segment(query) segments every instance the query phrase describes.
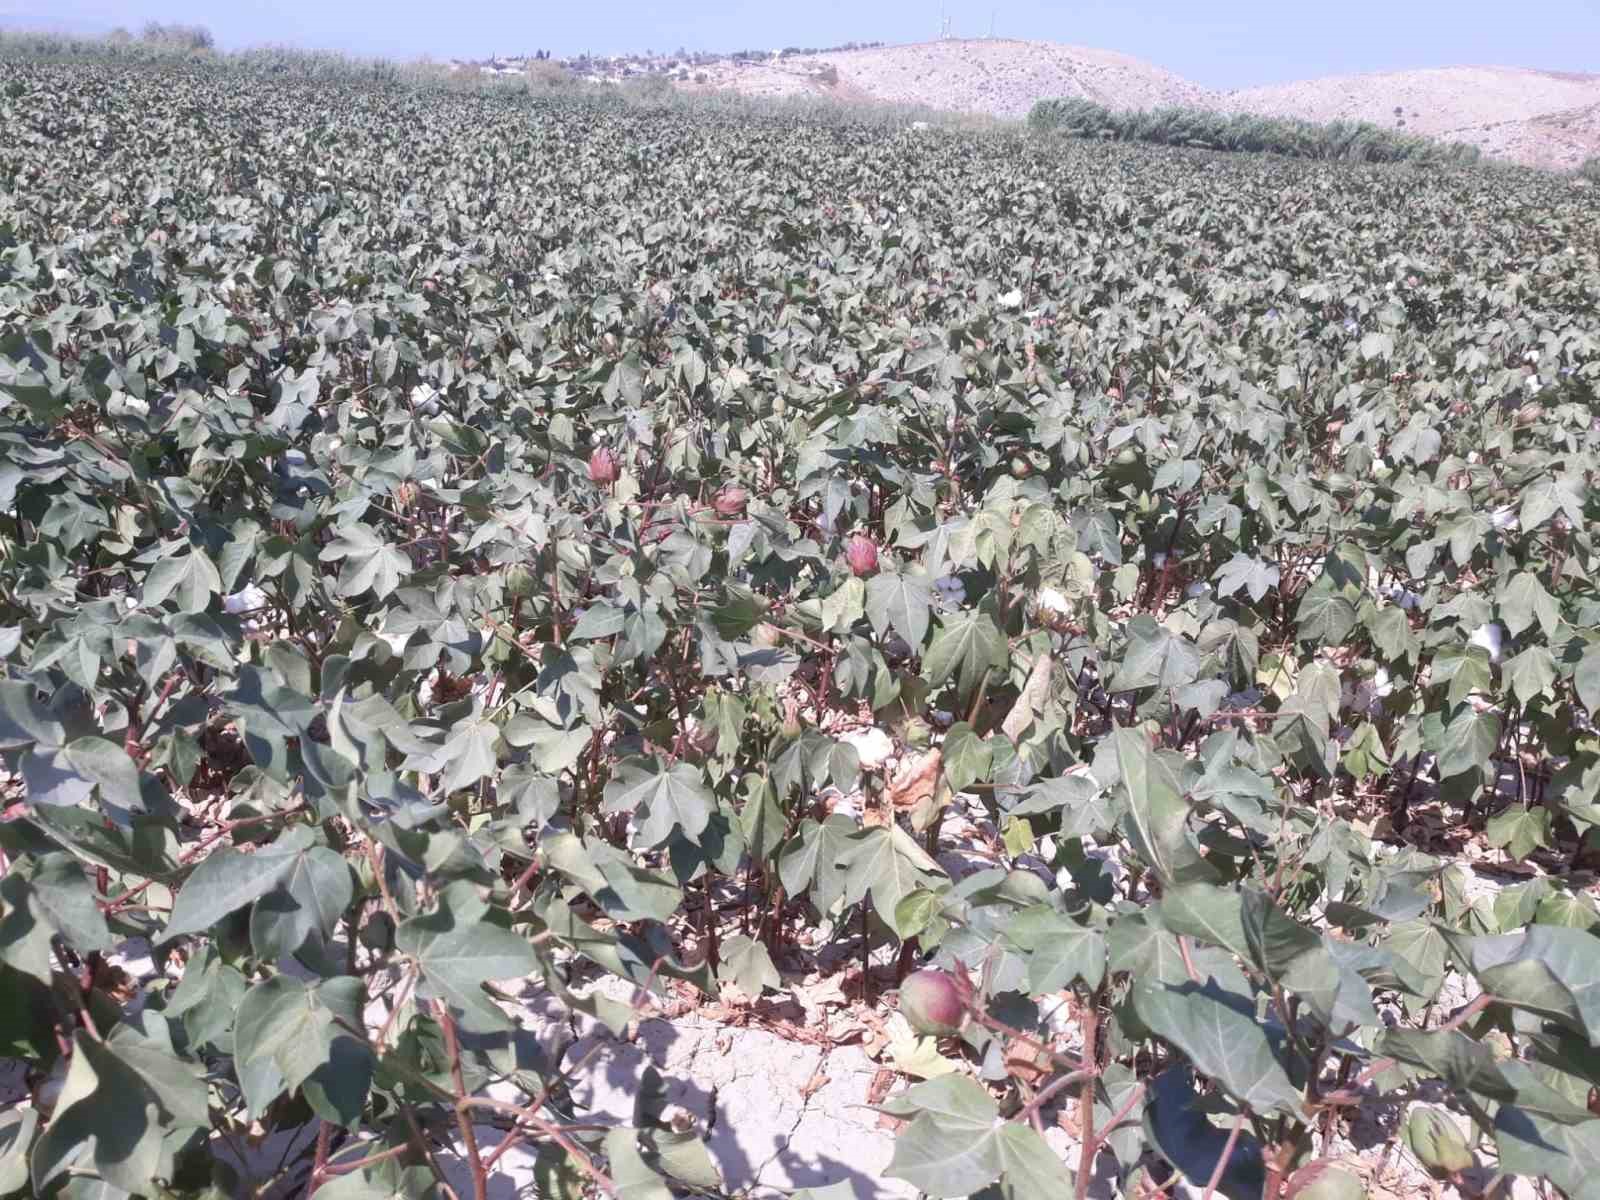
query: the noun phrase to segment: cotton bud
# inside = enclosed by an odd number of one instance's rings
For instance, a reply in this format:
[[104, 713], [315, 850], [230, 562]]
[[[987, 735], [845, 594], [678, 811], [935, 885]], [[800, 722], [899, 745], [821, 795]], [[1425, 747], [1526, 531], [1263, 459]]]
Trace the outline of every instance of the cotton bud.
[[850, 539], [845, 549], [846, 560], [853, 574], [859, 577], [871, 575], [878, 569], [878, 549], [871, 538], [862, 534], [855, 534]]
[[590, 481], [598, 485], [605, 486], [615, 482], [619, 473], [617, 461], [613, 452], [608, 447], [599, 447], [591, 455], [588, 461], [588, 472]]
[[735, 485], [722, 489], [713, 500], [713, 507], [719, 516], [725, 518], [736, 517], [744, 511], [748, 497], [747, 489]]
[[938, 969], [924, 969], [909, 975], [899, 987], [899, 1010], [918, 1033], [933, 1035], [948, 1035], [958, 1033], [966, 1017], [965, 990], [953, 975]]
[[783, 721], [781, 727], [782, 736], [791, 741], [801, 736], [802, 728], [797, 702], [791, 699], [786, 702]]
[[1452, 1175], [1474, 1166], [1474, 1157], [1462, 1132], [1450, 1118], [1437, 1108], [1418, 1106], [1411, 1111], [1403, 1131], [1404, 1142], [1413, 1155], [1431, 1172], [1438, 1175]]

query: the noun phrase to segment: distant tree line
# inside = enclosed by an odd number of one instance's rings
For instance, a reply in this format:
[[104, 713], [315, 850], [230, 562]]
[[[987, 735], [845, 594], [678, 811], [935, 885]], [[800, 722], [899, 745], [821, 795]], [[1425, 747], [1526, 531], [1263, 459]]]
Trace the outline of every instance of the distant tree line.
[[1339, 121], [1327, 123], [1180, 107], [1120, 111], [1079, 97], [1037, 101], [1027, 119], [1032, 129], [1080, 138], [1202, 148], [1221, 151], [1270, 153], [1291, 157], [1329, 161], [1400, 162], [1464, 164], [1479, 161], [1480, 148], [1466, 143], [1439, 141], [1364, 122]]

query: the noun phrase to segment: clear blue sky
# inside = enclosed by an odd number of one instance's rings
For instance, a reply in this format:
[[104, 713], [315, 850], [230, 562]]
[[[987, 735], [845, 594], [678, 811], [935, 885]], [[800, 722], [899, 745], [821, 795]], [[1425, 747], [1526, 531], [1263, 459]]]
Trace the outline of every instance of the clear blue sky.
[[[675, 0], [591, 0], [587, 3], [512, 0], [0, 0], [0, 28], [34, 24], [90, 33], [152, 19], [207, 24], [226, 48], [273, 42], [391, 57], [476, 57], [546, 48], [559, 55], [643, 50], [769, 48], [785, 45], [828, 45], [850, 40], [919, 41], [936, 34], [940, 0]], [[1347, 0], [1310, 4], [1286, 0], [946, 0], [957, 35], [982, 35], [993, 17], [997, 35], [1060, 41], [1124, 51], [1214, 87], [1244, 86], [1319, 75], [1411, 67], [1485, 63], [1600, 72], [1600, 0]]]

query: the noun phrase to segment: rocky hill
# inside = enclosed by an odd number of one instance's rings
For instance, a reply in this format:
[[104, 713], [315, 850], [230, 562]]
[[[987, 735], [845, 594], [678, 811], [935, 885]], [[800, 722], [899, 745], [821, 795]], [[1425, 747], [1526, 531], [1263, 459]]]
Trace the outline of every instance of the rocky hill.
[[1569, 167], [1600, 151], [1600, 76], [1480, 65], [1330, 77], [1238, 91], [1220, 97], [1221, 108], [1318, 120], [1355, 119], [1393, 126], [1398, 108], [1409, 132], [1477, 144], [1488, 154], [1538, 166]]
[[1076, 95], [1118, 108], [1184, 105], [1318, 120], [1359, 119], [1392, 128], [1402, 119], [1406, 131], [1476, 144], [1493, 156], [1540, 167], [1569, 168], [1600, 152], [1600, 77], [1511, 67], [1467, 66], [1330, 77], [1220, 93], [1133, 57], [1110, 51], [1037, 41], [953, 40], [785, 57], [761, 63], [722, 61], [701, 69], [690, 86], [769, 96], [816, 94], [855, 100], [906, 103], [1003, 118], [1023, 117], [1037, 99]]

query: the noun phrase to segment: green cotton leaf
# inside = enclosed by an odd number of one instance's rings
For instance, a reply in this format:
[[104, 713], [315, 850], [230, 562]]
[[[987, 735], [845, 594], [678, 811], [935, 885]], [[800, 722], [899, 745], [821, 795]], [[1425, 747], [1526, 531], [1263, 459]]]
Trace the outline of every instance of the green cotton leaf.
[[49, 1124], [32, 1149], [31, 1172], [34, 1189], [42, 1194], [53, 1179], [74, 1169], [91, 1170], [122, 1190], [143, 1194], [159, 1172], [164, 1138], [172, 1131], [207, 1128], [207, 1085], [200, 1065], [184, 1063], [154, 1041], [145, 1041], [127, 1029], [121, 1029], [103, 1044], [81, 1033], [75, 1038], [71, 1060]]
[[933, 596], [933, 585], [927, 576], [888, 572], [872, 577], [866, 584], [865, 610], [874, 630], [881, 639], [891, 628], [909, 643], [914, 653], [920, 653], [928, 632]]
[[944, 773], [952, 792], [961, 793], [973, 783], [988, 777], [993, 765], [993, 746], [964, 722], [958, 722], [950, 727], [942, 744], [942, 762]]
[[671, 1179], [703, 1193], [723, 1194], [721, 1176], [704, 1141], [692, 1131], [678, 1131], [667, 1128], [649, 1128], [641, 1131], [639, 1141], [641, 1152], [648, 1163]]
[[319, 560], [325, 562], [343, 562], [335, 590], [340, 597], [353, 598], [369, 591], [380, 600], [393, 593], [412, 570], [411, 558], [404, 552], [364, 525], [345, 526], [319, 553]]
[[[874, 911], [898, 935], [896, 911], [902, 899], [919, 888], [936, 886], [944, 877], [944, 872], [898, 824], [862, 829], [849, 838], [835, 864], [844, 901], [848, 905], [857, 904], [870, 895]], [[830, 864], [822, 863], [818, 870], [827, 870]]]
[[371, 1050], [349, 1030], [362, 1028], [363, 985], [353, 977], [340, 977], [319, 983], [278, 975], [250, 987], [239, 1004], [234, 1037], [235, 1062], [250, 1112], [259, 1116], [283, 1091], [301, 1091], [317, 1115], [348, 1128], [359, 1122], [374, 1068]]
[[498, 727], [486, 719], [470, 717], [456, 723], [438, 755], [442, 763], [440, 786], [446, 793], [474, 786], [481, 780], [493, 776], [498, 766], [497, 746], [500, 734]]
[[314, 837], [306, 826], [296, 826], [280, 836], [277, 841], [248, 854], [225, 846], [211, 853], [196, 866], [181, 886], [163, 937], [167, 938], [206, 932], [228, 915], [259, 899], [289, 877], [312, 846]]
[[1005, 926], [1005, 940], [1026, 959], [1028, 972], [1028, 990], [1031, 995], [1054, 993], [1079, 981], [1092, 992], [1105, 980], [1107, 950], [1103, 932], [1081, 924], [1047, 905], [1036, 905], [1020, 912]]
[[1162, 925], [1170, 932], [1223, 948], [1243, 958], [1251, 957], [1243, 924], [1241, 897], [1237, 890], [1206, 883], [1190, 883], [1167, 890], [1155, 907]]
[[1379, 358], [1392, 358], [1395, 351], [1395, 343], [1392, 334], [1380, 331], [1371, 331], [1363, 335], [1360, 344], [1360, 352], [1363, 359], [1368, 361]]
[[486, 920], [487, 910], [469, 884], [462, 883], [445, 891], [435, 912], [408, 919], [396, 927], [395, 944], [399, 951], [412, 957], [434, 992], [457, 1008], [482, 1013], [489, 1009], [480, 986], [488, 982], [525, 978], [538, 972], [540, 958], [524, 936]]
[[780, 858], [778, 866], [780, 881], [791, 897], [798, 897], [811, 890], [819, 911], [829, 911], [842, 892], [842, 874], [835, 868], [858, 829], [850, 817], [835, 813], [820, 823], [808, 819], [802, 822], [799, 832]]
[[1110, 739], [1129, 804], [1124, 823], [1136, 851], [1147, 861], [1168, 886], [1189, 882], [1215, 881], [1218, 871], [1200, 854], [1188, 831], [1189, 805], [1174, 769], [1165, 757], [1152, 749], [1147, 738], [1140, 731], [1118, 728]]
[[216, 567], [206, 553], [197, 547], [189, 547], [187, 552], [163, 558], [154, 564], [146, 576], [142, 596], [142, 605], [149, 608], [158, 607], [169, 599], [173, 600], [180, 613], [199, 613], [209, 607], [211, 597], [221, 593], [221, 579]]
[[1003, 1168], [998, 1140], [999, 1126], [995, 1102], [978, 1083], [965, 1075], [949, 1075], [915, 1086], [901, 1100], [917, 1106], [911, 1124], [897, 1135], [887, 1175], [907, 1182], [929, 1196], [943, 1198], [969, 1196], [998, 1179]]
[[940, 625], [923, 657], [923, 677], [935, 688], [953, 677], [958, 681], [957, 693], [963, 704], [991, 671], [1004, 671], [1009, 659], [1009, 647], [1005, 635], [985, 611], [969, 611], [941, 619]]
[[1559, 513], [1572, 523], [1581, 527], [1584, 522], [1585, 489], [1580, 477], [1564, 475], [1556, 478], [1538, 480], [1530, 484], [1523, 490], [1519, 516], [1519, 526], [1524, 533], [1529, 533]]
[[65, 740], [65, 728], [38, 701], [36, 688], [30, 683], [6, 680], [0, 682], [0, 749], [16, 749], [37, 745], [48, 747], [61, 746]]
[[342, 856], [329, 848], [317, 846], [296, 857], [285, 876], [255, 903], [250, 917], [250, 936], [255, 955], [268, 962], [297, 953], [310, 938], [326, 939], [355, 897], [351, 870]]
[[1341, 646], [1357, 624], [1358, 614], [1355, 605], [1342, 593], [1341, 586], [1331, 575], [1325, 574], [1309, 587], [1303, 595], [1296, 614], [1296, 627], [1298, 640], [1325, 646]]
[[1380, 1034], [1372, 1047], [1375, 1053], [1423, 1070], [1457, 1091], [1472, 1093], [1499, 1103], [1514, 1104], [1531, 1113], [1568, 1123], [1584, 1122], [1593, 1118], [1586, 1105], [1570, 1099], [1541, 1081], [1526, 1062], [1498, 1058], [1491, 1047], [1459, 1030], [1424, 1030], [1389, 1027]]
[[144, 806], [141, 792], [139, 770], [122, 745], [107, 738], [88, 736], [72, 740], [57, 757], [56, 762], [67, 766], [80, 778], [98, 786], [103, 801], [127, 809], [142, 811]]
[[1237, 550], [1231, 559], [1220, 567], [1211, 577], [1216, 583], [1216, 594], [1221, 597], [1226, 597], [1242, 589], [1250, 598], [1252, 602], [1260, 603], [1269, 591], [1277, 586], [1280, 580], [1280, 569], [1274, 564], [1253, 557]]
[[1440, 928], [1458, 961], [1471, 970], [1485, 991], [1501, 1002], [1544, 1016], [1587, 1038], [1591, 1045], [1600, 1046], [1600, 955], [1595, 954], [1596, 939], [1586, 931], [1560, 926], [1533, 925], [1517, 932], [1469, 939]]
[[699, 770], [684, 762], [667, 768], [660, 759], [635, 757], [623, 762], [604, 790], [603, 807], [608, 814], [633, 813], [638, 823], [639, 844], [644, 847], [659, 846], [668, 840], [676, 828], [689, 840], [697, 843], [709, 822], [714, 800]]
[[1359, 782], [1377, 776], [1388, 770], [1391, 760], [1376, 726], [1370, 722], [1362, 721], [1355, 729], [1345, 743], [1340, 758], [1340, 767]]
[[1549, 649], [1541, 644], [1529, 647], [1504, 663], [1502, 668], [1503, 676], [1519, 703], [1525, 706], [1550, 690], [1557, 677], [1557, 668], [1555, 660]]
[[97, 898], [95, 886], [77, 860], [66, 854], [51, 854], [27, 877], [14, 870], [10, 877], [26, 888], [28, 907], [59, 934], [67, 945], [80, 954], [112, 949], [114, 941]]
[[1549, 639], [1560, 632], [1562, 621], [1559, 601], [1547, 591], [1538, 577], [1531, 572], [1524, 571], [1512, 576], [1500, 593], [1497, 604], [1497, 611], [1501, 621], [1513, 636], [1517, 636], [1536, 622]]
[[862, 579], [852, 576], [819, 601], [820, 620], [823, 632], [846, 633], [866, 612], [866, 586]]
[[585, 891], [614, 919], [622, 921], [668, 920], [683, 902], [683, 892], [666, 872], [647, 869], [638, 865], [632, 855], [598, 839], [586, 842], [573, 833], [551, 831], [540, 842], [540, 849], [547, 863]]
[[1488, 845], [1505, 850], [1513, 860], [1520, 861], [1536, 850], [1553, 844], [1553, 818], [1551, 812], [1543, 806], [1528, 808], [1514, 802], [1510, 807], [1490, 819], [1486, 825], [1485, 834]]
[[1502, 730], [1501, 717], [1492, 711], [1477, 712], [1470, 705], [1464, 707], [1445, 728], [1439, 751], [1438, 766], [1440, 777], [1446, 779], [1472, 771], [1479, 771], [1488, 766], [1492, 755], [1499, 744]]
[[1420, 649], [1420, 641], [1412, 628], [1405, 610], [1397, 605], [1385, 605], [1378, 607], [1363, 605], [1364, 619], [1375, 646], [1388, 663], [1397, 664], [1408, 660], [1416, 662]]
[[1107, 686], [1108, 691], [1119, 692], [1152, 687], [1171, 689], [1193, 682], [1198, 674], [1201, 656], [1198, 648], [1186, 638], [1167, 629], [1147, 614], [1140, 614], [1128, 623], [1128, 648]]
[[1495, 1114], [1494, 1128], [1499, 1169], [1506, 1173], [1531, 1178], [1548, 1178], [1570, 1200], [1600, 1200], [1600, 1120], [1567, 1124], [1544, 1118], [1511, 1105], [1504, 1105]]
[[719, 978], [726, 983], [731, 983], [748, 996], [759, 997], [766, 988], [779, 989], [782, 985], [782, 979], [772, 961], [764, 943], [740, 933], [722, 942]]
[[610, 1130], [605, 1134], [603, 1144], [607, 1161], [607, 1170], [613, 1184], [616, 1200], [674, 1200], [674, 1194], [665, 1177], [650, 1166], [641, 1153], [638, 1132], [629, 1126]]
[[1255, 887], [1245, 887], [1240, 894], [1240, 919], [1249, 959], [1272, 983], [1280, 982], [1296, 961], [1304, 955], [1321, 950], [1321, 939], [1317, 932], [1299, 923], [1280, 910], [1264, 892]]
[[1280, 1113], [1293, 1117], [1300, 1113], [1300, 1097], [1257, 1017], [1253, 998], [1226, 990], [1213, 978], [1202, 985], [1189, 980], [1178, 986], [1135, 977], [1133, 1000], [1138, 1017], [1150, 1031], [1187, 1056], [1197, 1071], [1222, 1087], [1231, 1097], [1260, 1114]]
[[730, 641], [743, 638], [763, 620], [770, 606], [768, 601], [747, 588], [729, 584], [725, 602], [711, 612], [710, 621], [719, 636]]
[[0, 1112], [0, 1195], [10, 1195], [21, 1190], [29, 1181], [28, 1156], [39, 1121], [39, 1109], [27, 1104], [13, 1104], [8, 1111]]
[[1580, 701], [1592, 718], [1600, 714], [1600, 643], [1593, 643], [1584, 652], [1574, 672], [1573, 681]]
[[[1229, 1144], [1229, 1131], [1213, 1123], [1206, 1114], [1205, 1104], [1196, 1092], [1191, 1073], [1182, 1066], [1173, 1066], [1160, 1073], [1149, 1087], [1144, 1112], [1144, 1129], [1148, 1141], [1196, 1190], [1207, 1187]], [[1246, 1131], [1233, 1144], [1216, 1191], [1229, 1200], [1260, 1200], [1266, 1189], [1264, 1155], [1260, 1141]]]
[[1029, 1126], [1015, 1122], [1005, 1122], [996, 1132], [996, 1148], [1001, 1173], [1000, 1186], [1003, 1200], [1060, 1200], [1074, 1191], [1074, 1174], [1041, 1134]]

